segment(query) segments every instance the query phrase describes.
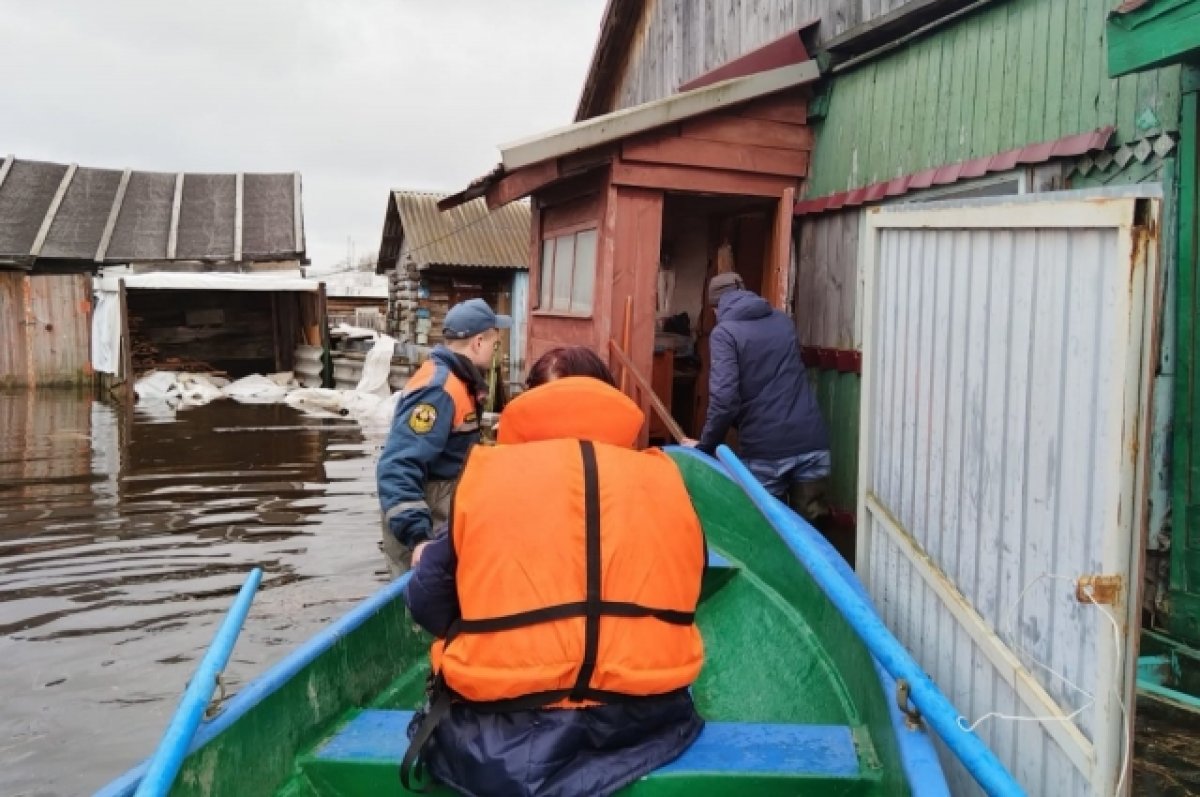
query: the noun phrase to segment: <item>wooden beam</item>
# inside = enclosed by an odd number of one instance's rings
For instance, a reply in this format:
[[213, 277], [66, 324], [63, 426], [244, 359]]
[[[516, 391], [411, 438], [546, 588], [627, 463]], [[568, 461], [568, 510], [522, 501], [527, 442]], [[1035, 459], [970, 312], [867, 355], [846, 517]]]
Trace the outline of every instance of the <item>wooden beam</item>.
[[683, 443], [687, 437], [668, 409], [663, 404], [645, 377], [637, 370], [632, 361], [621, 348], [617, 341], [610, 337], [608, 344], [611, 352], [623, 369], [623, 375], [628, 374], [635, 381], [643, 395], [647, 397], [652, 407], [677, 443]]
[[306, 247], [303, 222], [302, 189], [302, 181], [300, 172], [294, 172], [293, 177], [293, 193], [294, 251], [299, 254], [304, 252]]
[[50, 204], [30, 250], [31, 257], [39, 257], [54, 220], [77, 169], [77, 164], [71, 163], [68, 167]]
[[1108, 72], [1110, 78], [1178, 63], [1200, 57], [1200, 0], [1177, 0], [1172, 3], [1150, 3], [1123, 14], [1112, 13], [1108, 16], [1106, 36]]
[[560, 175], [557, 160], [551, 160], [523, 168], [511, 173], [489, 188], [486, 194], [486, 201], [488, 209], [494, 209], [526, 196], [558, 179]]
[[184, 177], [184, 173], [178, 173], [176, 177], [170, 222], [166, 256], [167, 261], [176, 259], [178, 228], [181, 208]]
[[233, 259], [235, 263], [242, 260], [243, 236], [244, 187], [244, 173], [239, 172], [235, 176], [235, 203], [234, 226], [234, 242]]
[[12, 165], [15, 160], [15, 155], [8, 155], [0, 166], [0, 186], [3, 186], [5, 180], [11, 169]]
[[627, 142], [622, 149], [622, 160], [691, 166], [797, 177], [806, 177], [809, 158], [808, 152], [746, 145], [733, 145], [717, 142], [673, 137], [669, 138], [656, 138]]
[[686, 122], [682, 125], [681, 135], [685, 138], [750, 146], [808, 151], [812, 151], [814, 140], [813, 130], [805, 126], [750, 118], [723, 116], [713, 116]]
[[807, 124], [808, 89], [783, 93], [760, 99], [748, 104], [737, 110], [738, 115], [749, 118], [799, 125]]
[[770, 261], [763, 281], [764, 285], [763, 296], [774, 308], [785, 309], [788, 298], [788, 283], [791, 259], [794, 188], [789, 187], [784, 192], [778, 204], [774, 220]]
[[126, 395], [130, 393], [133, 381], [132, 356], [132, 344], [129, 321], [129, 315], [126, 284], [124, 279], [118, 279], [118, 292], [121, 328], [121, 375], [123, 379], [124, 390]]
[[115, 196], [94, 258], [94, 262], [103, 263], [107, 255], [107, 251], [118, 219], [131, 175], [131, 170], [126, 169], [121, 176]]
[[620, 161], [614, 164], [612, 172], [612, 182], [617, 185], [633, 186], [663, 190], [750, 196], [779, 197], [786, 189], [795, 185], [795, 179], [781, 176], [751, 174], [726, 170], [694, 168], [679, 166], [638, 164]]

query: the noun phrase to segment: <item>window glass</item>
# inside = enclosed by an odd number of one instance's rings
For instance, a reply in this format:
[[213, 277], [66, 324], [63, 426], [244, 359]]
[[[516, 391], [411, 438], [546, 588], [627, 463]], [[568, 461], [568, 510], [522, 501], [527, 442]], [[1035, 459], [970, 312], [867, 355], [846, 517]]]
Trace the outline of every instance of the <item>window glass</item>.
[[574, 258], [574, 235], [566, 235], [554, 239], [555, 248], [552, 293], [550, 309], [560, 311], [569, 310], [571, 298], [571, 282]]
[[584, 313], [591, 312], [593, 305], [593, 289], [595, 277], [597, 234], [596, 230], [586, 230], [575, 234], [574, 261], [574, 271], [569, 308], [571, 312]]
[[543, 242], [540, 276], [540, 292], [538, 308], [548, 310], [551, 306], [551, 287], [553, 267], [554, 239], [549, 239]]

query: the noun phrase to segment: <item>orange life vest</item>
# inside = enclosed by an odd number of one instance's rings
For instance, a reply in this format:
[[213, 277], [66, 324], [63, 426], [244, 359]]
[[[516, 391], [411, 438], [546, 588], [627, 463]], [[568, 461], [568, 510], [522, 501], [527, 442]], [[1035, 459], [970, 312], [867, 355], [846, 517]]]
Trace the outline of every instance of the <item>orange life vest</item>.
[[475, 401], [467, 384], [451, 370], [433, 358], [425, 360], [405, 383], [404, 392], [408, 393], [438, 382], [439, 368], [444, 372], [440, 385], [454, 402], [453, 433], [469, 433], [479, 429], [479, 420]]
[[692, 684], [703, 662], [703, 645], [693, 620], [707, 554], [701, 526], [676, 466], [663, 452], [631, 450], [644, 416], [628, 397], [598, 380], [581, 377], [556, 380], [513, 399], [500, 418], [498, 447], [474, 448], [456, 492], [450, 532], [458, 559], [456, 579], [462, 619], [431, 651], [433, 666], [451, 689], [465, 700], [527, 707], [555, 705], [573, 707], [670, 692]]

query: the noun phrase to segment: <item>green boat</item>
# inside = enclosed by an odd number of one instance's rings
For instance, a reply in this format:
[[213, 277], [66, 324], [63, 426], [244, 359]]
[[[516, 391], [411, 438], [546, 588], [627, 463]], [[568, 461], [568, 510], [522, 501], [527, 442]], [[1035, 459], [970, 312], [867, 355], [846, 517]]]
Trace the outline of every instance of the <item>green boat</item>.
[[[706, 663], [693, 689], [696, 705], [708, 724], [697, 742], [677, 760], [627, 787], [622, 794], [650, 797], [661, 795], [946, 795], [950, 793], [927, 731], [899, 709], [896, 685], [796, 558], [784, 535], [715, 461], [686, 450], [673, 450], [708, 536], [710, 555], [697, 616], [706, 646]], [[405, 793], [398, 780], [398, 764], [407, 745], [406, 727], [424, 697], [430, 639], [409, 618], [402, 597], [406, 578], [390, 583], [245, 688], [200, 728], [170, 794], [200, 797], [324, 797]], [[98, 791], [102, 797], [127, 797], [135, 792], [145, 764]], [[828, 557], [838, 556], [815, 532], [809, 532]], [[427, 794], [451, 793], [435, 786]]]

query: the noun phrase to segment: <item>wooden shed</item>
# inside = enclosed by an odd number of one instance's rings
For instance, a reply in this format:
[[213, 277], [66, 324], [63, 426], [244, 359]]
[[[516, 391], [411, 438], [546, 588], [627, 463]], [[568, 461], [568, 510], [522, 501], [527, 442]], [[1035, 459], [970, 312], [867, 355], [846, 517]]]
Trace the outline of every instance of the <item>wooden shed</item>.
[[[797, 33], [719, 71], [698, 78], [674, 96], [585, 121], [502, 147], [502, 165], [440, 205], [444, 209], [483, 195], [492, 208], [531, 195], [533, 208], [529, 245], [531, 272], [527, 356], [530, 361], [554, 346], [578, 343], [609, 354], [609, 340], [617, 341], [689, 434], [698, 433], [706, 404], [705, 334], [712, 323], [703, 298], [708, 279], [720, 271], [739, 270], [751, 288], [779, 307], [784, 305], [790, 272], [792, 209], [799, 185], [807, 173], [812, 136], [806, 124], [806, 86], [818, 76]], [[666, 429], [650, 409], [649, 395], [632, 388], [652, 418], [643, 438], [666, 438]]]
[[169, 370], [220, 370], [235, 376], [260, 371], [291, 369], [294, 349], [300, 343], [320, 343], [325, 330], [322, 286], [301, 280], [300, 265], [306, 262], [300, 174], [201, 174], [102, 169], [8, 157], [0, 162], [0, 339], [8, 343], [0, 357], [0, 387], [89, 385], [96, 374], [108, 374], [110, 382], [126, 381], [137, 372], [158, 368]]

